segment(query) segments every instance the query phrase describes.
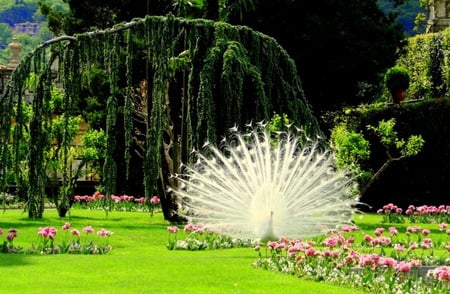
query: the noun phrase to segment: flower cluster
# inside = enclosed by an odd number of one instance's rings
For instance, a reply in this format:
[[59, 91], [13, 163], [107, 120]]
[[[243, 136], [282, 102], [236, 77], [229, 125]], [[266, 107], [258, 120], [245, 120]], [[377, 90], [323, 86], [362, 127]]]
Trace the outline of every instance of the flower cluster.
[[[9, 228], [5, 237], [5, 239], [0, 250], [1, 253], [18, 253], [22, 251], [21, 247], [14, 246], [14, 239], [17, 237], [18, 233], [17, 229], [13, 228]], [[4, 234], [3, 230], [0, 227], [0, 235]]]
[[376, 212], [380, 215], [382, 215], [382, 223], [403, 223], [407, 220], [411, 223], [440, 223], [444, 222], [449, 223], [450, 221], [450, 205], [443, 205], [435, 206], [423, 205], [419, 206], [409, 205], [407, 209], [405, 210], [391, 203], [385, 205], [380, 209]]
[[425, 205], [419, 206], [409, 205], [405, 213], [408, 217], [408, 218], [411, 223], [417, 222], [418, 223], [437, 223], [446, 222], [446, 223], [450, 222], [450, 205], [446, 205], [432, 206]]
[[[58, 231], [55, 227], [48, 227], [38, 228], [37, 239], [25, 253], [52, 254], [66, 253], [73, 254], [104, 254], [110, 251], [112, 247], [109, 243], [109, 238], [114, 233], [103, 228], [97, 231], [97, 235], [100, 239], [99, 243], [95, 243], [96, 240], [92, 237], [95, 231], [92, 226], [86, 226], [82, 229], [83, 235], [78, 229], [74, 228], [71, 229], [71, 224], [67, 222], [61, 227], [63, 236], [62, 241], [58, 244], [56, 244], [56, 238]], [[6, 239], [1, 249], [1, 253], [22, 253], [24, 252], [23, 248], [14, 246], [13, 241], [17, 236], [17, 229], [10, 228], [6, 237]], [[4, 233], [0, 228], [0, 236]]]
[[384, 204], [383, 208], [378, 210], [377, 213], [378, 214], [382, 215], [382, 223], [402, 223], [406, 222], [402, 214], [403, 213], [403, 209], [392, 203], [390, 203], [385, 205]]
[[155, 211], [160, 205], [160, 200], [158, 196], [154, 196], [150, 198], [142, 197], [138, 197], [126, 195], [110, 195], [110, 200], [106, 202], [105, 195], [97, 191], [92, 195], [83, 195], [85, 196], [75, 195], [74, 198], [74, 205], [81, 208], [96, 209], [102, 209], [106, 205], [111, 205], [114, 210], [121, 211], [149, 211], [153, 215]]
[[[362, 289], [372, 292], [387, 293], [442, 293], [450, 290], [448, 262], [449, 263], [450, 242], [434, 241], [430, 238], [431, 230], [417, 226], [409, 226], [403, 234], [404, 238], [400, 238], [398, 229], [394, 227], [385, 228], [381, 227], [375, 229], [374, 234], [365, 234], [361, 243], [355, 243], [355, 232], [360, 230], [356, 227], [346, 227], [339, 231], [332, 231], [321, 240], [313, 240], [305, 241], [282, 238], [276, 241], [270, 241], [265, 245], [266, 255], [262, 254], [261, 245], [254, 248], [259, 253], [259, 258], [254, 265], [261, 268], [293, 274], [303, 277], [307, 277]], [[438, 225], [441, 231], [445, 230], [447, 226], [444, 222]], [[434, 284], [433, 292], [426, 292], [430, 284]], [[433, 249], [440, 249], [440, 255], [434, 253]]]
[[170, 250], [189, 250], [193, 251], [198, 250], [225, 249], [223, 248], [252, 247], [257, 243], [251, 240], [233, 239], [229, 237], [208, 231], [202, 224], [195, 225], [193, 224], [186, 224], [183, 229], [183, 238], [178, 239], [178, 234], [180, 230], [177, 226], [170, 226], [166, 228], [169, 233], [167, 248]]

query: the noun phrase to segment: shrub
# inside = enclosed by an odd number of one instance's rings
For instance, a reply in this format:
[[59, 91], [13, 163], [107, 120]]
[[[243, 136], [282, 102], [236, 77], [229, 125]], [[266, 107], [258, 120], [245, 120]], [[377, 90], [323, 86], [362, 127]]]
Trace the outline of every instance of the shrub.
[[408, 89], [410, 82], [410, 77], [409, 73], [407, 69], [401, 66], [396, 65], [396, 66], [389, 68], [386, 72], [384, 78], [385, 85], [386, 87], [392, 95], [398, 90], [404, 90]]

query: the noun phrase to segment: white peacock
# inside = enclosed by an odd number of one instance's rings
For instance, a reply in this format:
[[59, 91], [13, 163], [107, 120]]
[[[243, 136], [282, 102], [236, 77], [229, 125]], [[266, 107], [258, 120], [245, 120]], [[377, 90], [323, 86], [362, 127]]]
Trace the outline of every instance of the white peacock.
[[355, 190], [355, 182], [347, 171], [335, 169], [335, 157], [330, 149], [323, 146], [319, 140], [302, 140], [290, 130], [275, 136], [265, 128], [256, 128], [247, 133], [234, 132], [220, 148], [209, 144], [204, 152], [196, 152], [197, 162], [191, 166], [184, 166], [184, 174], [175, 176], [180, 183], [179, 188], [175, 193], [182, 201], [183, 208], [180, 213], [184, 214], [192, 224], [201, 224], [210, 231], [238, 238], [258, 239], [262, 241], [276, 240], [280, 237], [299, 238], [312, 237], [351, 223], [351, 218], [358, 200]]

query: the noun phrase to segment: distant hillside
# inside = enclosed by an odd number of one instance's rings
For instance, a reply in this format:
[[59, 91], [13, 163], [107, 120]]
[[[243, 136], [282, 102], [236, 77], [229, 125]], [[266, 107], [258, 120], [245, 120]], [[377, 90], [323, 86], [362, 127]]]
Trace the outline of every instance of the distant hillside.
[[422, 12], [427, 14], [427, 11], [419, 5], [419, 0], [406, 0], [404, 4], [396, 8], [394, 8], [392, 4], [392, 0], [377, 0], [378, 4], [382, 11], [386, 13], [398, 13], [397, 20], [398, 23], [402, 24], [406, 37], [415, 35], [419, 33], [425, 33], [423, 32], [415, 32], [413, 28], [414, 28], [414, 20], [418, 13]]
[[38, 3], [29, 3], [27, 4], [23, 4], [10, 7], [0, 12], [0, 22], [6, 23], [12, 27], [17, 23], [30, 22], [42, 22], [46, 20], [42, 17], [35, 17], [35, 14], [38, 9]]
[[[46, 18], [39, 12], [38, 0], [0, 0], [0, 64], [8, 64], [11, 55], [7, 46], [10, 42], [14, 34], [22, 44], [21, 56], [24, 56], [43, 41], [51, 38], [52, 36], [46, 25]], [[54, 9], [62, 11], [68, 10], [68, 4], [63, 0], [39, 0], [48, 4]], [[17, 31], [14, 30], [14, 25], [21, 23], [37, 23], [37, 27], [39, 31], [33, 29], [30, 31], [27, 25], [18, 28], [24, 28], [24, 30], [20, 29]]]

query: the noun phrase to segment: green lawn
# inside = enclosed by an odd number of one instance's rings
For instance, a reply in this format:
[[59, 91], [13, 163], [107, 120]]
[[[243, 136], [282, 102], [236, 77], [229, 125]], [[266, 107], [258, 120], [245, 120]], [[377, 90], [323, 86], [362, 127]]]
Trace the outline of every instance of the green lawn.
[[168, 238], [167, 225], [161, 214], [155, 214], [152, 218], [148, 213], [111, 211], [107, 216], [104, 211], [95, 211], [75, 209], [65, 218], [59, 218], [55, 210], [45, 210], [43, 220], [29, 220], [27, 214], [16, 210], [7, 210], [0, 213], [0, 227], [4, 232], [0, 239], [4, 239], [8, 229], [12, 227], [18, 229], [18, 235], [13, 244], [28, 249], [37, 239], [37, 231], [39, 227], [53, 226], [57, 229], [56, 244], [63, 236], [62, 225], [66, 222], [71, 222], [71, 228], [76, 228], [81, 231], [84, 226], [92, 226], [96, 231], [102, 228], [115, 232], [109, 241], [113, 248], [107, 255], [75, 255], [69, 254], [47, 255], [15, 254], [0, 254], [0, 278], [1, 284], [0, 293], [56, 293], [60, 294], [67, 293], [325, 293], [364, 293], [355, 290], [301, 279], [285, 274], [255, 268], [251, 265], [257, 258], [257, 253], [251, 248], [244, 248], [198, 251], [171, 251], [166, 248]]

